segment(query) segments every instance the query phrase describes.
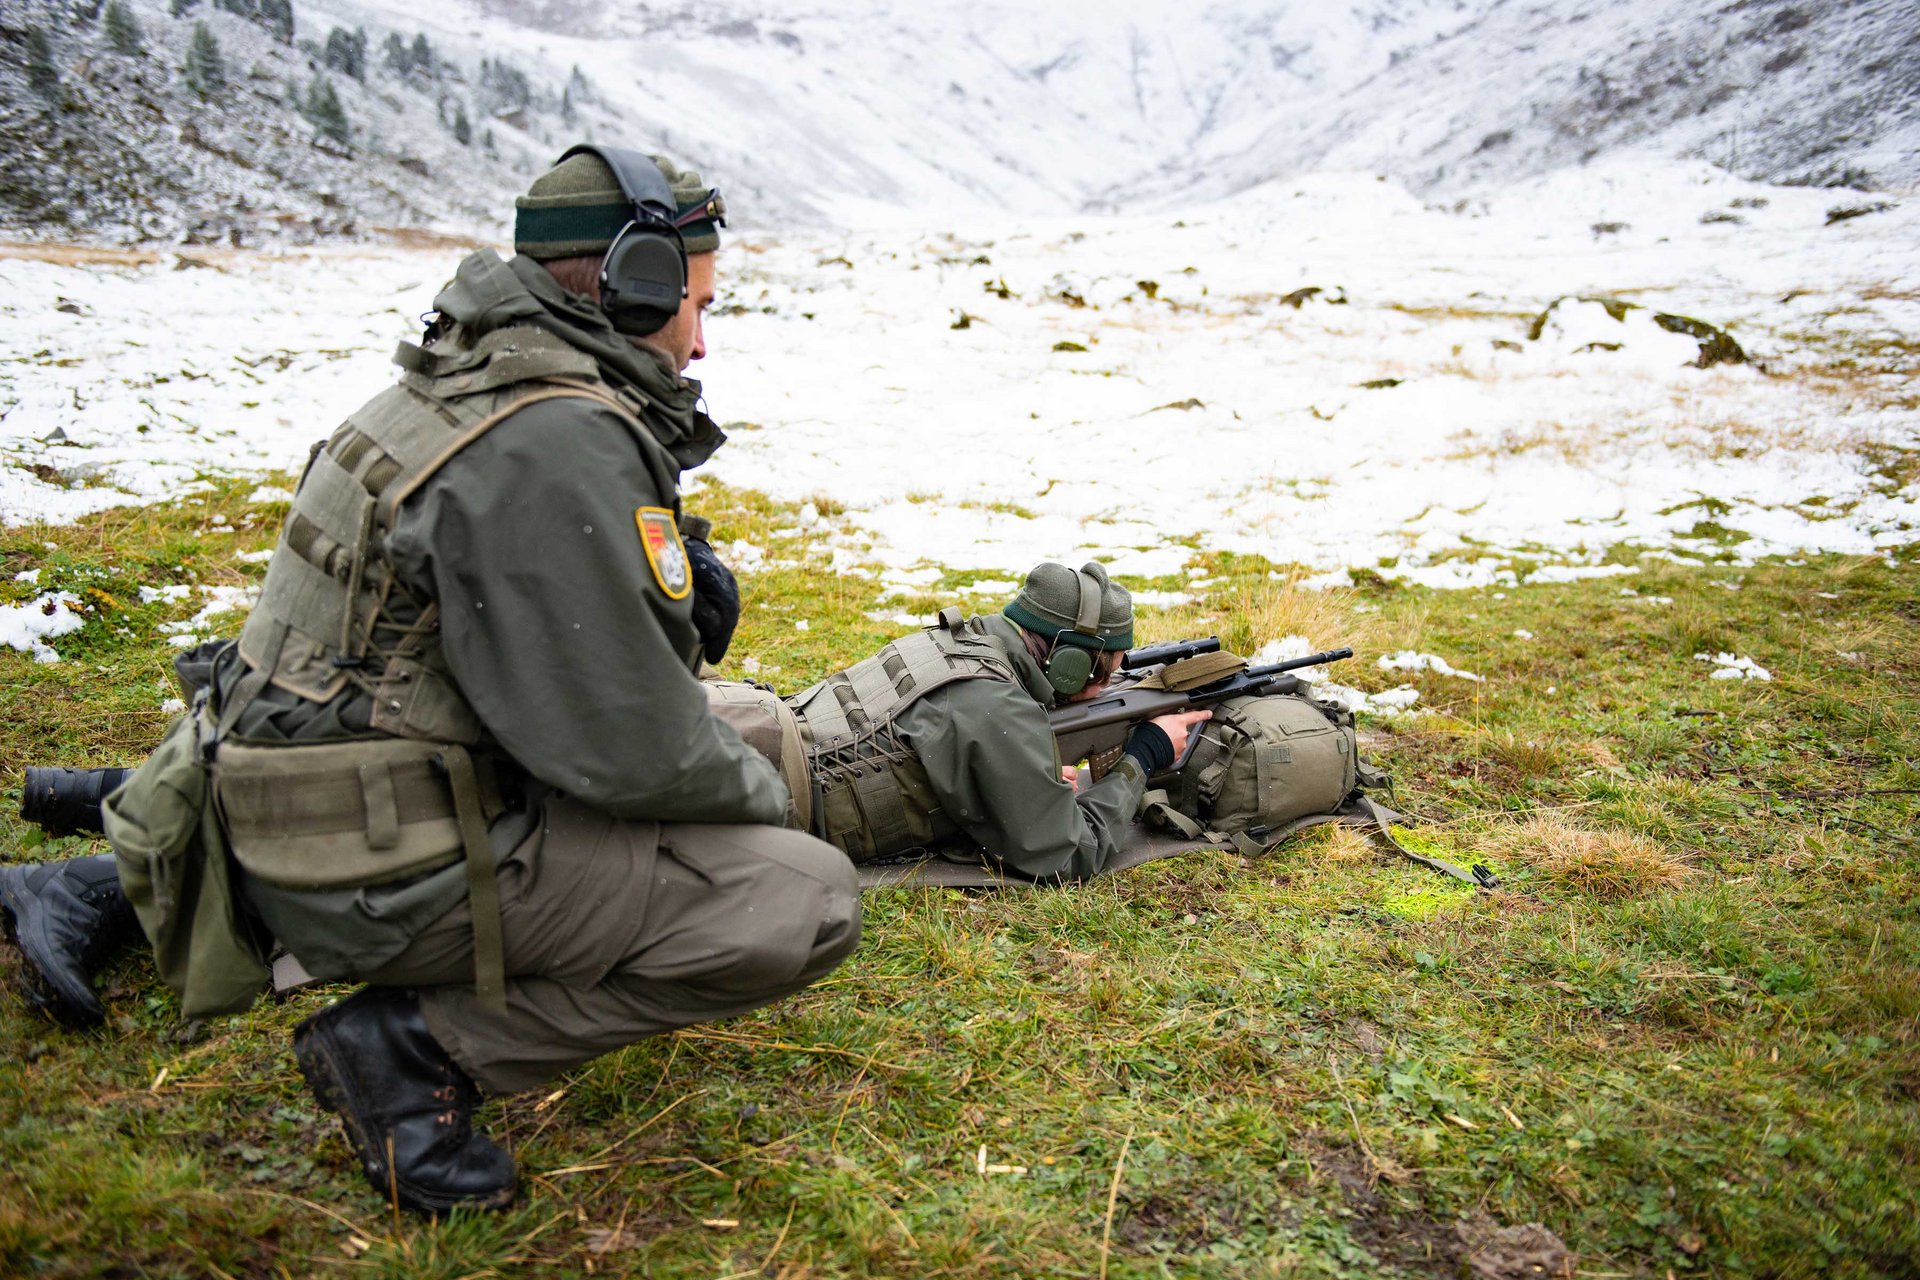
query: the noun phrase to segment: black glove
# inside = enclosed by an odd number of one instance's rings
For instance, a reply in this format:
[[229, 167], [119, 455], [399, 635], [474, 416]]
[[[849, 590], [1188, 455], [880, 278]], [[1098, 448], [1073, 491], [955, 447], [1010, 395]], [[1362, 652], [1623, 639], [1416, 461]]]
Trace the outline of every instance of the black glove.
[[704, 657], [709, 664], [718, 664], [725, 656], [739, 619], [740, 601], [735, 576], [720, 559], [704, 537], [684, 538], [694, 586], [692, 618], [703, 645]]
[[1177, 758], [1169, 735], [1157, 725], [1148, 722], [1137, 725], [1130, 734], [1124, 748], [1124, 754], [1135, 759], [1145, 775], [1149, 778], [1172, 767]]

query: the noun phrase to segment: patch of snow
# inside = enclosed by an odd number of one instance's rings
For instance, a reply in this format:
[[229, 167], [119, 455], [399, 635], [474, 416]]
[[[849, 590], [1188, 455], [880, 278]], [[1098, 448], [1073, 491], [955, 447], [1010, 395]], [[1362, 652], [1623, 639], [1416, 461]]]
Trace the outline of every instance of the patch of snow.
[[160, 710], [166, 714], [177, 714], [184, 713], [187, 708], [186, 703], [178, 697], [171, 697], [164, 700], [160, 705]]
[[1534, 633], [1525, 629], [1517, 629], [1512, 633], [1515, 638], [1527, 640], [1531, 640], [1535, 638]]
[[193, 589], [188, 584], [171, 584], [160, 587], [142, 585], [137, 588], [138, 599], [144, 604], [162, 601], [178, 601], [186, 599]]
[[246, 563], [265, 563], [271, 560], [274, 553], [272, 548], [258, 550], [241, 553], [236, 558], [240, 561]]
[[726, 547], [726, 558], [730, 568], [737, 573], [756, 573], [767, 569], [767, 560], [763, 549], [745, 539], [736, 539]]
[[18, 572], [13, 577], [13, 581], [37, 586], [42, 570], [36, 568]]
[[1526, 581], [1530, 583], [1563, 583], [1638, 573], [1637, 566], [1608, 563], [1595, 565], [1553, 564], [1539, 566], [1526, 575]]
[[1429, 670], [1437, 674], [1482, 683], [1486, 682], [1484, 676], [1455, 668], [1443, 658], [1436, 655], [1409, 650], [1402, 650], [1393, 654], [1381, 656], [1376, 665], [1382, 671], [1398, 670], [1415, 672]]
[[1420, 696], [1418, 690], [1410, 686], [1402, 686], [1372, 694], [1331, 682], [1321, 682], [1314, 687], [1314, 697], [1331, 701], [1356, 714], [1392, 716], [1408, 716], [1421, 714], [1425, 710], [1415, 706]]
[[1749, 657], [1720, 652], [1715, 654], [1699, 653], [1694, 655], [1695, 660], [1712, 663], [1716, 669], [1710, 673], [1710, 678], [1718, 680], [1750, 680], [1771, 681], [1772, 673]]
[[[230, 613], [248, 611], [259, 597], [259, 588], [249, 586], [203, 585], [199, 589], [207, 603], [189, 619], [161, 624], [158, 631], [169, 636], [168, 644], [180, 648], [188, 648], [212, 638], [208, 630], [214, 619]], [[173, 600], [181, 597], [167, 596]]]
[[35, 662], [44, 664], [60, 662], [59, 654], [45, 641], [82, 629], [86, 619], [71, 607], [80, 603], [79, 598], [69, 591], [47, 593], [21, 605], [0, 606], [0, 642], [18, 651], [31, 653]]

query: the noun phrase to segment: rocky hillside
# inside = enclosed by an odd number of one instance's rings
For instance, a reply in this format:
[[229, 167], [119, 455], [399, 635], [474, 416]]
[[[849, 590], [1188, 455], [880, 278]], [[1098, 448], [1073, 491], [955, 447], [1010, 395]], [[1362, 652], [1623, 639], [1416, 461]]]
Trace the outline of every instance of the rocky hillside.
[[[1381, 68], [1347, 85], [1327, 84], [1314, 102], [1267, 124], [1252, 140], [1222, 136], [1202, 140], [1194, 159], [1175, 168], [1203, 191], [1222, 192], [1304, 169], [1350, 169], [1386, 173], [1428, 194], [1473, 191], [1631, 149], [1704, 160], [1749, 179], [1794, 185], [1911, 189], [1920, 183], [1920, 9], [1897, 0], [1744, 0], [1707, 6], [1692, 0], [1613, 0], [1520, 4], [1492, 2], [1454, 4], [1455, 21], [1399, 43]], [[1120, 201], [1145, 194], [1149, 184], [1134, 182], [1112, 193]]]
[[[412, 8], [380, 0], [14, 0], [0, 19], [0, 224], [42, 235], [195, 241], [397, 224], [499, 233], [507, 197], [568, 140], [609, 136], [698, 161], [727, 191], [743, 223], [849, 222], [880, 213], [1175, 208], [1312, 170], [1384, 173], [1431, 197], [1447, 199], [1624, 151], [1697, 158], [1763, 181], [1905, 190], [1920, 182], [1920, 20], [1898, 0], [1529, 0], [1358, 0], [1338, 7], [1293, 0], [1225, 0], [1174, 10], [1156, 0], [977, 0], [963, 7], [888, 0], [715, 0], [697, 7], [640, 0], [454, 0]], [[201, 27], [218, 51], [219, 85], [190, 56]]]
[[504, 227], [502, 195], [516, 189], [568, 140], [616, 129], [618, 117], [586, 76], [534, 77], [505, 57], [480, 59], [397, 22], [380, 28], [341, 27], [288, 0], [123, 0], [75, 5], [40, 1], [5, 6], [0, 51], [0, 227], [38, 237], [241, 244], [401, 227], [488, 233]]

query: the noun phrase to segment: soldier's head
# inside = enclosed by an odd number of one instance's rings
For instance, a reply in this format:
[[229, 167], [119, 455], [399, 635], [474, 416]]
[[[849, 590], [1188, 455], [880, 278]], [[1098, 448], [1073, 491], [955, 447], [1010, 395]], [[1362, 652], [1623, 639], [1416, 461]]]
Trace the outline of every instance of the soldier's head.
[[1076, 571], [1056, 562], [1043, 562], [1029, 572], [1018, 595], [1001, 612], [1021, 629], [1028, 651], [1042, 667], [1059, 700], [1072, 701], [1096, 695], [1110, 679], [1133, 640], [1133, 613], [1130, 592], [1110, 579], [1103, 564], [1091, 560]]
[[[571, 155], [533, 181], [527, 193], [516, 200], [515, 251], [541, 262], [563, 288], [601, 305], [601, 275], [610, 249], [635, 214], [612, 169], [596, 154]], [[702, 315], [715, 297], [715, 261], [725, 214], [724, 201], [693, 172], [657, 155], [653, 159], [676, 204], [673, 220], [686, 254], [686, 293], [677, 312], [655, 331], [630, 337], [630, 342], [652, 349], [679, 371], [706, 354]]]

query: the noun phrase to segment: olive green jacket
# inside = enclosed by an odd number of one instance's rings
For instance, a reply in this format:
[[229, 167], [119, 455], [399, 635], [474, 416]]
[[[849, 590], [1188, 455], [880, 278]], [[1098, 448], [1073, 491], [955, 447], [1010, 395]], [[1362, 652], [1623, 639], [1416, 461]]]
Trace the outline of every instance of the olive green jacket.
[[1078, 881], [1099, 874], [1115, 856], [1140, 808], [1147, 783], [1137, 763], [1129, 758], [1081, 794], [1060, 778], [1058, 754], [1045, 712], [1054, 702], [1054, 691], [1022, 642], [1019, 628], [1002, 616], [982, 618], [990, 634], [1002, 642], [1021, 683], [992, 679], [962, 680], [933, 691], [903, 710], [894, 724], [899, 736], [915, 752], [946, 815], [1008, 871], [1031, 880]]
[[[529, 835], [547, 791], [565, 791], [621, 819], [780, 824], [787, 808], [787, 789], [773, 766], [712, 715], [694, 674], [700, 642], [691, 619], [692, 595], [673, 601], [650, 566], [635, 516], [642, 506], [679, 510], [679, 473], [704, 461], [725, 438], [697, 406], [701, 389], [614, 332], [598, 309], [561, 289], [539, 265], [482, 251], [469, 257], [434, 306], [474, 338], [502, 325], [536, 324], [592, 355], [613, 387], [631, 386], [650, 401], [641, 432], [608, 408], [571, 397], [542, 401], [514, 414], [453, 458], [401, 507], [385, 551], [415, 598], [440, 604], [444, 654], [456, 682], [493, 740], [526, 773], [526, 803], [495, 821], [489, 836], [499, 858]], [[467, 871], [457, 864], [408, 882], [353, 890], [296, 892], [249, 881], [246, 894], [269, 928], [317, 977], [337, 979], [377, 968], [466, 895]], [[244, 739], [298, 741], [366, 730], [365, 694], [352, 690], [323, 707], [270, 687], [235, 727]]]

